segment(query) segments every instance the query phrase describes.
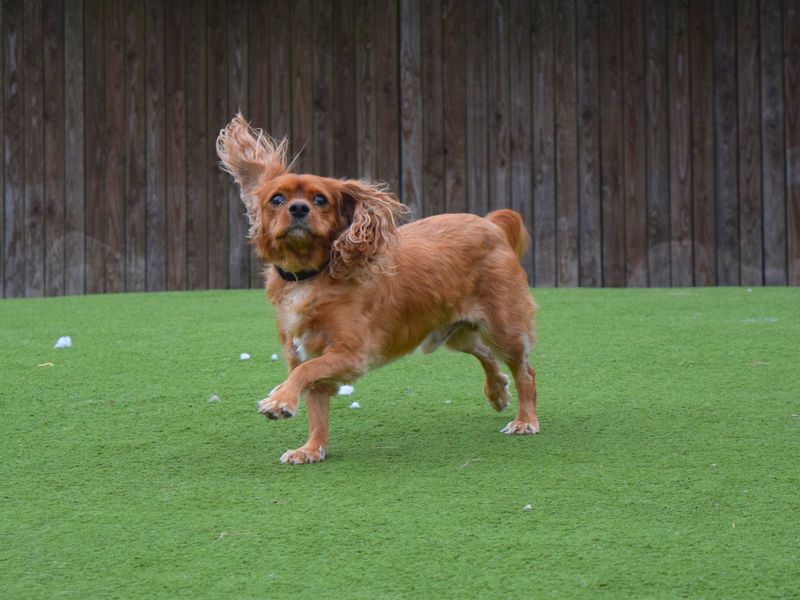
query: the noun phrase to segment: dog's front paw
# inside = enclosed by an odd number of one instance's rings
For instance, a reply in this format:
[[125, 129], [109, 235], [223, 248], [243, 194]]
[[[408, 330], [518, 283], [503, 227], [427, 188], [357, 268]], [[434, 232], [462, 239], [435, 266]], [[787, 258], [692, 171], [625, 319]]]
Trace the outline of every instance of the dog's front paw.
[[538, 420], [531, 422], [523, 421], [516, 419], [507, 424], [501, 431], [503, 433], [509, 435], [519, 435], [538, 434], [540, 430]]
[[491, 382], [487, 380], [484, 386], [484, 391], [486, 398], [493, 410], [501, 412], [508, 406], [510, 398], [509, 393], [509, 379], [507, 375], [501, 373], [499, 378], [493, 379]]
[[280, 462], [284, 464], [303, 464], [321, 462], [325, 457], [325, 448], [321, 446], [309, 446], [307, 445], [300, 448], [292, 450], [287, 450], [281, 457]]
[[258, 412], [266, 416], [267, 418], [275, 420], [293, 417], [297, 415], [297, 402], [286, 399], [284, 393], [282, 395], [281, 384], [271, 391], [269, 395], [258, 403]]

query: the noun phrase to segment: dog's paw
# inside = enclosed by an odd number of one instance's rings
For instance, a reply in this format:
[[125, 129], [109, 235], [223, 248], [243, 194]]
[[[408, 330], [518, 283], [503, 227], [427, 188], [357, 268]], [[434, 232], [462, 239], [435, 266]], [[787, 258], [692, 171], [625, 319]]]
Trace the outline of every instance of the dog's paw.
[[326, 452], [324, 447], [304, 446], [300, 448], [292, 450], [288, 450], [281, 456], [280, 461], [283, 464], [291, 464], [295, 465], [299, 464], [316, 463], [324, 460]]
[[507, 424], [501, 431], [503, 433], [509, 435], [523, 435], [538, 434], [540, 430], [538, 421], [532, 422], [534, 423], [522, 421], [515, 419]]
[[484, 393], [492, 409], [498, 412], [503, 411], [508, 405], [510, 400], [509, 391], [509, 379], [507, 375], [501, 373], [499, 379], [494, 379], [492, 382], [486, 381], [484, 387]]
[[271, 391], [269, 395], [258, 403], [258, 412], [266, 416], [267, 418], [275, 420], [293, 417], [297, 415], [297, 405], [284, 399], [280, 391], [281, 386], [279, 385]]

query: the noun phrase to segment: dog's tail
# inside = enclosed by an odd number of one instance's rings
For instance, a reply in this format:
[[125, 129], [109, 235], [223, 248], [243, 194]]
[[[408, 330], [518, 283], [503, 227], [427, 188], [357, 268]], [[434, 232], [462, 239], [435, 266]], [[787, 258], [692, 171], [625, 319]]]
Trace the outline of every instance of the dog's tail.
[[491, 222], [502, 230], [506, 237], [510, 245], [515, 251], [518, 257], [521, 258], [528, 246], [530, 239], [521, 215], [513, 210], [507, 209], [502, 209], [489, 213], [485, 218]]

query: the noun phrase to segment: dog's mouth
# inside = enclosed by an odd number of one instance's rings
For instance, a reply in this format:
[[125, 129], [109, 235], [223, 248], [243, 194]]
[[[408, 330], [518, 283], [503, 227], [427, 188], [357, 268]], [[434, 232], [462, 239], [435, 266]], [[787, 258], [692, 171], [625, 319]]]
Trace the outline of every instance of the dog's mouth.
[[299, 240], [297, 241], [306, 240], [314, 236], [308, 225], [300, 223], [296, 223], [289, 226], [283, 233], [278, 236], [278, 239]]

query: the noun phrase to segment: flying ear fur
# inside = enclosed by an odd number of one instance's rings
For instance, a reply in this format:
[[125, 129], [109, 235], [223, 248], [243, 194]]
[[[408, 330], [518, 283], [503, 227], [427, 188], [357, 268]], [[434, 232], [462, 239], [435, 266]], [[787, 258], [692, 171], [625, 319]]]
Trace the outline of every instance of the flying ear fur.
[[[259, 129], [252, 128], [239, 111], [227, 126], [221, 130], [217, 139], [216, 146], [221, 168], [233, 176], [240, 189], [241, 198], [247, 210], [248, 220], [253, 227], [257, 218], [255, 200], [252, 195], [260, 183], [276, 177], [288, 171], [287, 161], [288, 139], [276, 140]], [[251, 226], [251, 237], [254, 230]]]
[[398, 201], [395, 196], [388, 191], [386, 185], [357, 180], [346, 180], [341, 182], [339, 192], [341, 196], [344, 217], [350, 224], [333, 242], [329, 269], [332, 276], [338, 279], [345, 279], [356, 273], [363, 274], [363, 268], [375, 263], [380, 249], [386, 244], [393, 244], [396, 238], [398, 222], [409, 213], [407, 207]]

